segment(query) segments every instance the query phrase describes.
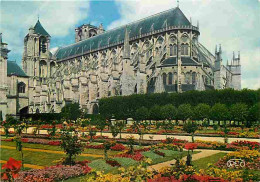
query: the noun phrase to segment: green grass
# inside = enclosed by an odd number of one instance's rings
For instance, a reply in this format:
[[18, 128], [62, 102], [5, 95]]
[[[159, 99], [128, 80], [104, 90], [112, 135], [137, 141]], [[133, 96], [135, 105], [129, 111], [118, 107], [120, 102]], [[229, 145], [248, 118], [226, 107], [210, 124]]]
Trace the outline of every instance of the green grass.
[[[44, 166], [49, 166], [57, 164], [53, 162], [53, 161], [61, 159], [63, 157], [65, 157], [65, 154], [56, 154], [40, 152], [30, 151], [23, 151], [24, 155], [24, 163], [26, 164], [30, 164]], [[1, 156], [0, 160], [5, 160], [7, 161], [11, 157], [17, 160], [21, 160], [21, 153], [14, 149], [7, 149], [1, 148], [0, 150]], [[78, 156], [77, 155], [76, 160], [89, 160], [91, 161], [97, 159], [97, 158], [92, 157]]]
[[105, 173], [114, 169], [116, 168], [114, 167], [113, 167], [106, 163], [105, 160], [101, 159], [97, 159], [99, 160], [95, 160], [88, 164], [88, 166], [92, 168], [97, 171], [104, 171]]
[[195, 168], [200, 169], [204, 169], [208, 168], [208, 164], [211, 163], [211, 164], [215, 164], [218, 160], [226, 155], [226, 153], [221, 152], [207, 157], [206, 157], [193, 161], [193, 164]]
[[124, 167], [134, 166], [138, 164], [138, 162], [130, 158], [117, 157], [112, 159], [116, 160], [119, 164], [120, 163], [121, 166]]
[[142, 156], [143, 155], [148, 158], [149, 158], [153, 161], [158, 159], [162, 159], [163, 157], [151, 151], [146, 151], [148, 152], [142, 152]]
[[[25, 143], [23, 143], [23, 147], [26, 148], [40, 149], [51, 150], [58, 151], [62, 151], [61, 147], [59, 146], [55, 146], [39, 144]], [[104, 155], [104, 150], [102, 149], [85, 149], [83, 153], [88, 154]], [[3, 141], [2, 140], [1, 145], [10, 146], [16, 147], [16, 143], [14, 142], [9, 142]], [[113, 151], [109, 150], [108, 153], [108, 155], [115, 155], [119, 152], [117, 151]], [[93, 143], [95, 142], [91, 143], [91, 144], [95, 145], [96, 144], [97, 146], [97, 143]]]
[[165, 153], [165, 155], [166, 157], [171, 156], [179, 155], [181, 153], [178, 151], [170, 150], [162, 149], [158, 151]]

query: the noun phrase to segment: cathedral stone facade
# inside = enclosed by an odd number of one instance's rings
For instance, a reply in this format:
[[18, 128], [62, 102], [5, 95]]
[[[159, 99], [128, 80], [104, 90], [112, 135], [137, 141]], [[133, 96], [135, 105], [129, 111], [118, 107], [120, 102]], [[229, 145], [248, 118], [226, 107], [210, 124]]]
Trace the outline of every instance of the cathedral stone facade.
[[[98, 113], [98, 102], [100, 98], [113, 96], [137, 94], [171, 92], [183, 92], [191, 90], [221, 89], [228, 88], [241, 89], [241, 72], [240, 57], [239, 52], [237, 57], [233, 56], [231, 63], [224, 66], [222, 62], [222, 53], [221, 46], [216, 47], [215, 55], [209, 52], [199, 41], [200, 32], [199, 25], [195, 26], [189, 21], [178, 7], [174, 8], [105, 32], [102, 23], [99, 27], [88, 24], [85, 24], [75, 29], [75, 43], [67, 46], [61, 47], [53, 53], [50, 52], [50, 43], [51, 37], [42, 26], [39, 20], [34, 27], [31, 27], [24, 40], [24, 50], [22, 62], [24, 72], [28, 77], [28, 84], [26, 87], [28, 95], [28, 113], [37, 113], [60, 112], [61, 108], [68, 103], [74, 102], [78, 102], [82, 108], [86, 110], [90, 113]], [[6, 87], [1, 88], [4, 91]]]

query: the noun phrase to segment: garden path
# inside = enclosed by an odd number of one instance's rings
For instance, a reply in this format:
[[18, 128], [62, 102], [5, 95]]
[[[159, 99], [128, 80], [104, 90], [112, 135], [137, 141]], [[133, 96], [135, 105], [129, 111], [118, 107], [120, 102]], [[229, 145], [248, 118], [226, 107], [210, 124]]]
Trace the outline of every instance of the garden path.
[[[33, 169], [43, 169], [46, 167], [37, 165], [28, 164], [24, 164], [24, 168], [25, 167]], [[8, 162], [4, 160], [0, 160], [0, 163], [6, 164], [4, 163]]]
[[[64, 154], [64, 152], [60, 151], [49, 150], [41, 149], [25, 148], [22, 149], [24, 150], [31, 151], [40, 152], [51, 153], [60, 154]], [[98, 157], [96, 158], [104, 157], [103, 155], [93, 154], [80, 154], [80, 156], [91, 157]], [[8, 146], [1, 145], [0, 149], [1, 148], [10, 149], [16, 149], [16, 147]]]
[[[216, 154], [220, 152], [222, 152], [229, 153], [230, 151], [213, 150], [201, 149], [197, 149], [193, 151], [199, 151], [201, 152], [192, 155], [192, 161], [193, 161], [206, 157]], [[172, 165], [170, 164], [175, 164], [175, 160], [170, 160], [172, 161], [168, 161], [161, 163], [149, 166], [149, 169], [152, 170], [157, 170], [157, 171], [163, 167], [169, 167]], [[186, 160], [186, 157], [183, 157], [182, 160]]]

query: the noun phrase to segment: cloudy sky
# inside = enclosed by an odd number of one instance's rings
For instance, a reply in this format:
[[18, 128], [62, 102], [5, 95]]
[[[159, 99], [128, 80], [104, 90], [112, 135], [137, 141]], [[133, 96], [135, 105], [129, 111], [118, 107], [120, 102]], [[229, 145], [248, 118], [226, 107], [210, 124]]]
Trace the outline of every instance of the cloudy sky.
[[[3, 34], [3, 41], [8, 43], [11, 50], [9, 56], [9, 60], [16, 60], [20, 65], [23, 48], [23, 40], [30, 26], [34, 26], [37, 21], [39, 15], [41, 23], [52, 37], [51, 42], [51, 48], [55, 48], [61, 46], [74, 43], [74, 28], [84, 23], [90, 23], [96, 25], [103, 23], [105, 29], [110, 29], [130, 22], [177, 6], [177, 0], [131, 0], [91, 1], [1, 1], [0, 3], [0, 30]], [[200, 31], [201, 35], [199, 41], [209, 50], [214, 54], [215, 44], [221, 44], [223, 52], [223, 60], [224, 64], [232, 58], [233, 51], [241, 53], [242, 75], [242, 87], [254, 89], [260, 88], [260, 0], [180, 0], [179, 6], [189, 20], [191, 16], [194, 26], [199, 20]]]

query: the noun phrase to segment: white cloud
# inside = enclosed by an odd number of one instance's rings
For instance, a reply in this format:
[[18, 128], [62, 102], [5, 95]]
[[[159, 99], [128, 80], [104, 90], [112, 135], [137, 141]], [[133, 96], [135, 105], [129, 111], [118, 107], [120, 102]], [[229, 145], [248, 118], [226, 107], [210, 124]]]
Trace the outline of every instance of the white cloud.
[[3, 40], [9, 44], [9, 49], [11, 49], [12, 53], [19, 54], [23, 53], [23, 40], [25, 36], [28, 32], [29, 27], [34, 26], [37, 21], [38, 14], [40, 17], [40, 21], [42, 25], [46, 30], [52, 37], [60, 37], [68, 35], [79, 21], [85, 19], [88, 15], [89, 6], [89, 2], [85, 1], [21, 1], [1, 1], [1, 13], [0, 30], [3, 34]]
[[[232, 51], [241, 51], [242, 75], [242, 88], [260, 88], [260, 35], [258, 30], [260, 30], [260, 2], [255, 0], [223, 1], [195, 0], [182, 0], [180, 3], [180, 8], [189, 20], [191, 16], [195, 26], [199, 19], [200, 27], [200, 42], [213, 53], [216, 44], [221, 44], [222, 46], [224, 62], [228, 59], [232, 59]], [[112, 23], [108, 26], [110, 29], [145, 17], [177, 6], [177, 2], [174, 0], [160, 0], [156, 1], [150, 0], [125, 1], [117, 0], [116, 3], [119, 9], [121, 15], [120, 19]]]

